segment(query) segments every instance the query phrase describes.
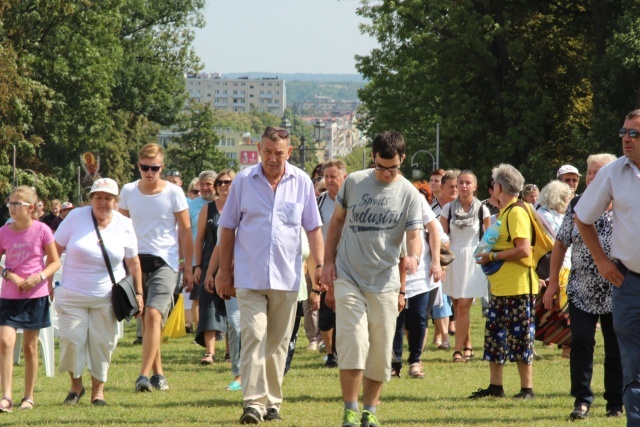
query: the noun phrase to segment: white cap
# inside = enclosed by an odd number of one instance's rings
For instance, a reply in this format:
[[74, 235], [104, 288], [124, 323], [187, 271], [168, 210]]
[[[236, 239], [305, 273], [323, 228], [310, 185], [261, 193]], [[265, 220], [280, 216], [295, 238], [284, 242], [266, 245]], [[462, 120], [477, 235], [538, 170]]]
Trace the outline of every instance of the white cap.
[[581, 175], [578, 170], [578, 169], [571, 165], [564, 165], [559, 168], [559, 169], [557, 173], [557, 177], [559, 177], [564, 174], [571, 173], [573, 173], [579, 176], [581, 176]]
[[118, 196], [119, 192], [118, 186], [116, 182], [112, 179], [108, 178], [100, 178], [93, 183], [90, 193], [91, 194], [95, 192], [103, 192], [114, 195], [114, 196]]
[[63, 202], [61, 206], [61, 210], [63, 210], [72, 209], [76, 207], [70, 202]]

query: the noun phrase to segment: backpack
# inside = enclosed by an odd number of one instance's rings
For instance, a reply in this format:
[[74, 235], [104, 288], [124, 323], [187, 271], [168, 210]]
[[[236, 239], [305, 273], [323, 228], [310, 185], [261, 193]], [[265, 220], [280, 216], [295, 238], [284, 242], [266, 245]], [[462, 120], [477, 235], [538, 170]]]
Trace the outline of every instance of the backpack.
[[555, 241], [555, 235], [545, 220], [539, 216], [537, 212], [531, 208], [529, 204], [522, 202], [515, 202], [506, 213], [506, 224], [508, 235], [507, 241], [510, 242], [511, 238], [509, 226], [509, 212], [514, 206], [518, 206], [526, 210], [531, 221], [532, 227], [531, 247], [532, 249], [530, 257], [521, 261], [526, 267], [534, 267], [538, 276], [545, 279], [549, 277], [550, 273], [550, 257]]

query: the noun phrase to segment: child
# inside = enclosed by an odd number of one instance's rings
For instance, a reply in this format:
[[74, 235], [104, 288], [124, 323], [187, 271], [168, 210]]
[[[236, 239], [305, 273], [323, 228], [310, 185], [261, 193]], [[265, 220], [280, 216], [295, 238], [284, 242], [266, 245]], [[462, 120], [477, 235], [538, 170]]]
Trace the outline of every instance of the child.
[[[55, 248], [52, 232], [46, 224], [34, 220], [35, 206], [37, 199], [35, 191], [28, 186], [19, 186], [12, 191], [8, 205], [13, 222], [0, 228], [0, 255], [6, 254], [5, 266], [2, 270], [2, 287], [0, 293], [0, 380], [3, 396], [0, 400], [0, 412], [11, 412], [13, 408], [12, 393], [13, 356], [17, 329], [23, 329], [25, 368], [25, 390], [20, 409], [32, 409], [34, 405], [33, 394], [38, 366], [38, 354], [37, 350], [39, 330], [50, 326], [49, 301], [51, 286], [47, 279], [52, 276], [60, 266], [59, 256]], [[47, 260], [46, 269], [43, 258], [46, 254]]]

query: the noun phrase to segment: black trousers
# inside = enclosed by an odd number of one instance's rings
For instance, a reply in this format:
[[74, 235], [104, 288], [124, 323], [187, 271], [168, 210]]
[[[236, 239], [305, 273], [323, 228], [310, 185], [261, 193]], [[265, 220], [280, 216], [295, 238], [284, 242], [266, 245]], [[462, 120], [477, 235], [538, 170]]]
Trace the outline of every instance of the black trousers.
[[604, 342], [604, 350], [605, 354], [604, 363], [604, 398], [607, 402], [606, 409], [622, 409], [623, 376], [620, 355], [617, 338], [613, 326], [613, 317], [611, 313], [599, 315], [588, 313], [576, 307], [573, 303], [569, 300], [569, 314], [572, 337], [570, 361], [571, 395], [575, 397], [574, 406], [584, 405], [590, 406], [594, 400], [594, 396], [591, 387], [593, 372], [593, 366], [596, 326], [596, 322], [600, 321]]

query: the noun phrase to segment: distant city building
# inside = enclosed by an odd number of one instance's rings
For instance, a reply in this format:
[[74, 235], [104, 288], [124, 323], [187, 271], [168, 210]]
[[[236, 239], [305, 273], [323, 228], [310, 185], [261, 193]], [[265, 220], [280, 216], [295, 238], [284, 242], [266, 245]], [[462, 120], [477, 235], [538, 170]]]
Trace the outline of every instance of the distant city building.
[[[217, 145], [217, 149], [224, 153], [227, 158], [234, 161], [240, 170], [258, 164], [260, 160], [257, 144], [257, 139], [253, 138], [249, 132], [239, 132], [226, 129], [216, 129], [216, 133], [220, 139]], [[172, 139], [182, 134], [171, 130], [161, 130], [158, 139], [159, 144], [165, 147]]]
[[356, 100], [335, 100], [328, 96], [323, 96], [318, 94], [314, 96], [314, 101], [305, 101], [302, 105], [302, 111], [307, 114], [311, 114], [320, 116], [327, 115], [338, 116], [355, 112], [360, 102]]
[[207, 104], [213, 109], [235, 112], [248, 113], [253, 108], [258, 111], [265, 112], [278, 116], [283, 115], [286, 108], [286, 88], [285, 81], [276, 77], [252, 78], [246, 77], [232, 78], [224, 78], [218, 73], [200, 73], [195, 75], [191, 74], [186, 76], [186, 88], [191, 99], [203, 104]]

